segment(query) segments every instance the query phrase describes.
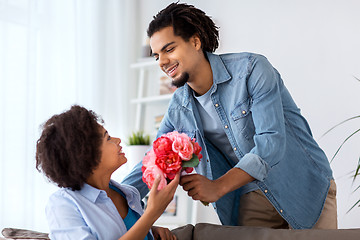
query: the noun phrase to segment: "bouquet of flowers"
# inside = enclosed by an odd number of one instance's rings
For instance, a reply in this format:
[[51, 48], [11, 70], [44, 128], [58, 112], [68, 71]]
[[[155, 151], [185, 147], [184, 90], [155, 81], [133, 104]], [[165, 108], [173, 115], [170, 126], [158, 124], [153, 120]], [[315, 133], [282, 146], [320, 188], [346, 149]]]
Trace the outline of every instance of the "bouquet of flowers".
[[159, 174], [160, 178], [158, 189], [159, 190], [166, 186], [168, 182], [172, 180], [179, 171], [183, 171], [190, 174], [195, 166], [196, 167], [202, 157], [201, 153], [201, 148], [194, 138], [192, 139], [184, 133], [179, 133], [175, 131], [163, 135], [154, 141], [152, 149], [147, 153], [142, 162], [143, 163], [142, 170], [143, 174], [142, 179], [147, 185], [150, 189], [151, 188], [155, 179]]

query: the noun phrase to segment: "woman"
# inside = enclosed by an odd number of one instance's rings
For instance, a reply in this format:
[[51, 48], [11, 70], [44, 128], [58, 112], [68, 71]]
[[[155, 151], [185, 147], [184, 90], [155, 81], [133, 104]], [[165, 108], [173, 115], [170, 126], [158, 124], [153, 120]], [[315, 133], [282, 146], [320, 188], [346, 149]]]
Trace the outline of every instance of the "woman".
[[156, 180], [150, 192], [147, 208], [143, 211], [139, 192], [133, 187], [126, 185], [122, 185], [110, 179], [113, 172], [127, 161], [120, 145], [121, 140], [110, 136], [102, 125], [103, 121], [93, 112], [76, 105], [69, 110], [61, 114], [52, 116], [43, 126], [42, 135], [37, 142], [36, 163], [36, 168], [44, 173], [49, 180], [55, 183], [61, 188], [50, 197], [46, 210], [51, 239], [99, 239], [103, 240], [114, 239], [154, 239], [177, 239], [167, 228], [152, 227], [153, 223], [159, 218], [173, 197], [179, 182], [179, 175], [168, 185], [160, 191], [156, 190], [160, 179]]

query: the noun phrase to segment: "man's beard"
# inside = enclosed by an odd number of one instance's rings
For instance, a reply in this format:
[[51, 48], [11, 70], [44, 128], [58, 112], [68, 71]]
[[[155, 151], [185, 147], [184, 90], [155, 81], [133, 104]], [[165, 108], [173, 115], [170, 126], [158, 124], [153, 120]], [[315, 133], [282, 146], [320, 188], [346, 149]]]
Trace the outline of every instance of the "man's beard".
[[178, 88], [183, 86], [188, 82], [189, 78], [189, 74], [186, 72], [182, 73], [178, 78], [174, 78], [172, 81], [172, 85]]

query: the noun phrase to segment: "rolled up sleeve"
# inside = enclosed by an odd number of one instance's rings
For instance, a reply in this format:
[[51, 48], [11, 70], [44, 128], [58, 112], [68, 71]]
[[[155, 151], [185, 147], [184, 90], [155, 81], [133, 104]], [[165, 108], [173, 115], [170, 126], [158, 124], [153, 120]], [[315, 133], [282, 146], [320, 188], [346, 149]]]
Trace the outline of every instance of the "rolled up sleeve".
[[234, 166], [243, 170], [256, 179], [260, 181], [263, 181], [266, 177], [270, 168], [270, 167], [267, 163], [267, 162], [262, 159], [257, 155], [256, 154], [248, 153], [242, 159], [239, 163]]

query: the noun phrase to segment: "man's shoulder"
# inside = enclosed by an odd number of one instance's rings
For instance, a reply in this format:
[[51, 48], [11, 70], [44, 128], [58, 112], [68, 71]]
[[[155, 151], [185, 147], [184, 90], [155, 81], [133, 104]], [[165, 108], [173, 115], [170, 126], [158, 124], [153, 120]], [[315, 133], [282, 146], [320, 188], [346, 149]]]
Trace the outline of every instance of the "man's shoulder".
[[237, 53], [226, 53], [218, 55], [226, 65], [226, 63], [243, 62], [253, 62], [256, 60], [261, 59], [265, 59], [267, 58], [263, 55], [257, 53], [247, 52], [241, 52]]

